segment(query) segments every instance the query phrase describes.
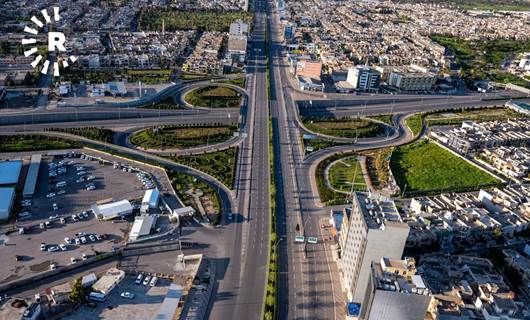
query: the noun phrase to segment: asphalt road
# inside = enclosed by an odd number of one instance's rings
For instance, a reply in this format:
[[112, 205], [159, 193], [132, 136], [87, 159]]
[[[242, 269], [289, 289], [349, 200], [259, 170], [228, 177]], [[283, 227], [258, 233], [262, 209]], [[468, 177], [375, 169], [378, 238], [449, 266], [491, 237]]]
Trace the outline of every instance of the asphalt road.
[[[281, 239], [278, 244], [279, 248], [280, 279], [279, 288], [279, 319], [334, 319], [336, 308], [335, 290], [333, 286], [331, 270], [321, 238], [319, 244], [303, 246], [294, 243], [295, 235], [318, 236], [319, 232], [319, 219], [326, 214], [313, 206], [309, 201], [308, 195], [311, 189], [310, 176], [302, 177], [303, 151], [298, 123], [296, 106], [290, 95], [289, 89], [284, 83], [288, 81], [282, 62], [281, 55], [279, 21], [277, 15], [271, 13], [269, 17], [271, 44], [269, 55], [273, 65], [271, 70], [272, 110], [275, 155], [277, 196], [278, 232]], [[301, 231], [296, 231], [298, 225]], [[269, 2], [271, 8], [273, 3]]]
[[265, 47], [264, 39], [265, 33], [265, 14], [259, 9], [264, 1], [260, 1], [256, 3], [257, 11], [254, 18], [254, 29], [252, 33], [252, 40], [249, 44], [248, 66], [247, 71], [250, 76], [247, 88], [249, 96], [247, 123], [245, 131], [248, 135], [241, 144], [236, 182], [237, 215], [233, 219], [231, 225], [235, 225], [235, 241], [229, 245], [230, 257], [227, 270], [222, 281], [219, 285], [210, 313], [210, 319], [262, 319], [263, 304], [268, 261], [269, 239], [269, 185], [270, 173], [268, 148], [269, 144], [268, 129], [268, 110], [264, 51]]

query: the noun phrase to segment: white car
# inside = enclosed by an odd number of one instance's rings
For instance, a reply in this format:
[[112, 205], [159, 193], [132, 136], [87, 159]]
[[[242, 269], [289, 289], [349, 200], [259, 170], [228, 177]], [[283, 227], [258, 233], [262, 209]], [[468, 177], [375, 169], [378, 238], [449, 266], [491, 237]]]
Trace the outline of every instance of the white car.
[[87, 242], [86, 236], [85, 238], [84, 236], [80, 238], [82, 244], [88, 243]]
[[30, 212], [26, 211], [19, 213], [18, 217], [21, 218], [27, 218], [31, 216]]
[[81, 183], [85, 181], [85, 178], [83, 177], [81, 177], [75, 181], [78, 183]]
[[143, 285], [146, 286], [150, 283], [151, 277], [150, 275], [146, 275], [143, 282]]
[[133, 293], [129, 292], [123, 292], [119, 295], [123, 298], [130, 299], [134, 299], [135, 295]]
[[86, 174], [86, 172], [84, 171], [80, 171], [76, 173], [78, 174], [76, 175], [81, 176]]
[[50, 215], [49, 220], [53, 220], [58, 218], [60, 217], [56, 214], [51, 216]]
[[55, 203], [53, 203], [52, 206], [53, 210], [55, 211], [59, 209], [57, 204]]
[[52, 192], [50, 193], [49, 193], [45, 196], [48, 198], [52, 198], [56, 196], [56, 194]]
[[46, 251], [46, 245], [43, 241], [40, 245], [40, 250], [42, 251]]
[[65, 237], [64, 240], [66, 244], [71, 244], [71, 241], [69, 237]]
[[96, 240], [96, 239], [93, 235], [89, 235], [89, 237], [90, 241], [95, 242]]
[[67, 249], [66, 245], [61, 243], [60, 245], [59, 243], [59, 247], [62, 251], [66, 251]]
[[52, 246], [48, 248], [47, 251], [50, 252], [55, 252], [60, 250], [61, 249], [57, 246]]
[[73, 214], [71, 217], [74, 222], [80, 221], [79, 220], [79, 219], [77, 215]]

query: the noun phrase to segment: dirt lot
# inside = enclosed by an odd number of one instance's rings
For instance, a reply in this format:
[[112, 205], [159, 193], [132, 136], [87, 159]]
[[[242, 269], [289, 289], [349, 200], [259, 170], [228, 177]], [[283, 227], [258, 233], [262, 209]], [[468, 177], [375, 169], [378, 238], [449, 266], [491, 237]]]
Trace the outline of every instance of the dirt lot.
[[[170, 284], [169, 280], [159, 280], [157, 286], [153, 287], [135, 284], [135, 278], [131, 276], [126, 276], [111, 292], [104, 302], [99, 302], [95, 303], [95, 308], [91, 308], [86, 305], [82, 306], [70, 315], [62, 319], [68, 320], [83, 320], [100, 319], [127, 320], [131, 319], [146, 320], [155, 318], [159, 310], [160, 306], [166, 295]], [[135, 295], [133, 299], [127, 299], [120, 296], [121, 292], [129, 292]]]

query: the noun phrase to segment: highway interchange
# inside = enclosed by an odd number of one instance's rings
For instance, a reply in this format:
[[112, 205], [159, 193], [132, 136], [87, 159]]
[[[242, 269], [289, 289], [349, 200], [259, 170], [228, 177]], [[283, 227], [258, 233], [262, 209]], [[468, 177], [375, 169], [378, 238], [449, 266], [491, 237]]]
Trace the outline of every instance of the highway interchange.
[[[279, 305], [278, 315], [280, 319], [335, 319], [345, 307], [341, 291], [337, 286], [337, 274], [327, 245], [321, 241], [317, 244], [304, 246], [294, 244], [295, 235], [300, 234], [322, 238], [320, 225], [327, 212], [320, 205], [314, 179], [316, 164], [334, 153], [399, 145], [412, 140], [412, 134], [404, 124], [406, 117], [418, 112], [465, 107], [502, 105], [506, 100], [505, 93], [498, 96], [448, 96], [426, 95], [395, 96], [381, 95], [367, 96], [306, 94], [293, 88], [288, 79], [289, 73], [282, 55], [280, 23], [272, 0], [255, 1], [254, 25], [248, 51], [247, 80], [244, 103], [241, 109], [221, 109], [189, 108], [174, 110], [145, 109], [139, 107], [152, 106], [170, 97], [180, 102], [183, 93], [209, 83], [178, 83], [163, 90], [157, 94], [132, 102], [86, 106], [71, 106], [48, 110], [40, 104], [35, 110], [3, 111], [0, 121], [0, 135], [31, 134], [43, 134], [77, 140], [98, 148], [112, 151], [192, 175], [207, 182], [219, 192], [225, 217], [233, 212], [234, 221], [213, 229], [187, 225], [184, 240], [205, 244], [202, 251], [216, 263], [216, 279], [215, 294], [210, 303], [210, 319], [262, 319], [270, 245], [279, 247]], [[210, 175], [180, 164], [162, 156], [163, 152], [138, 150], [127, 144], [126, 135], [132, 130], [164, 124], [195, 124], [200, 123], [239, 123], [238, 136], [220, 144], [183, 152], [197, 154], [239, 145], [238, 163], [234, 188], [227, 187]], [[319, 136], [324, 139], [349, 143], [317, 151], [306, 156], [300, 134], [309, 132], [300, 121], [300, 116], [319, 116], [354, 117], [394, 113], [394, 132], [386, 137], [348, 140]], [[83, 127], [83, 126], [112, 128], [122, 133], [113, 145], [63, 133], [42, 131], [51, 128]], [[270, 244], [270, 192], [271, 171], [275, 181], [278, 242]], [[273, 146], [274, 164], [270, 167], [269, 141]], [[267, 83], [267, 63], [269, 67], [270, 87]], [[268, 136], [271, 123], [272, 136]]]

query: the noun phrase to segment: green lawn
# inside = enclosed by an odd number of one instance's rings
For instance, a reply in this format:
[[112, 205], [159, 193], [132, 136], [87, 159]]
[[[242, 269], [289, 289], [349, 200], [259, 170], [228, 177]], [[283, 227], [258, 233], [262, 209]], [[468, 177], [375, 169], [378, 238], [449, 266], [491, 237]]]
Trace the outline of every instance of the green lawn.
[[373, 137], [379, 135], [383, 135], [385, 132], [385, 126], [378, 123], [364, 119], [357, 119], [335, 120], [334, 119], [320, 120], [303, 119], [303, 122], [307, 129], [319, 133], [331, 136], [353, 138]]
[[220, 83], [224, 83], [236, 85], [242, 88], [245, 88], [246, 81], [246, 77], [244, 75], [243, 77], [235, 78], [235, 79], [219, 81]]
[[381, 115], [376, 115], [367, 117], [367, 118], [376, 120], [381, 121], [391, 126], [393, 125], [393, 120], [392, 122], [393, 115], [389, 114], [385, 114]]
[[95, 127], [84, 127], [80, 128], [53, 128], [49, 131], [54, 131], [66, 133], [81, 136], [92, 140], [101, 141], [109, 143], [113, 142], [114, 133], [111, 129]]
[[500, 183], [496, 178], [470, 164], [446, 150], [431, 142], [423, 141], [419, 141], [414, 143], [397, 147], [394, 151], [391, 158], [390, 165], [395, 178], [402, 191], [405, 189], [407, 195], [426, 194], [431, 194], [439, 192], [461, 192], [475, 190]]
[[81, 147], [81, 144], [75, 142], [62, 139], [49, 137], [41, 135], [36, 135], [32, 136], [26, 135], [18, 135], [16, 136], [0, 136], [0, 152], [19, 152], [23, 151], [46, 150], [62, 149], [77, 148]]
[[164, 7], [144, 7], [137, 13], [138, 29], [144, 31], [160, 31], [162, 28], [162, 22], [164, 22], [165, 30], [169, 32], [181, 30], [216, 31], [227, 32], [231, 23], [237, 20], [243, 20], [248, 23], [252, 23], [252, 14], [242, 11], [228, 11], [224, 12], [206, 11], [193, 11], [189, 10], [183, 11], [174, 10]]
[[195, 89], [186, 94], [184, 98], [187, 102], [194, 106], [200, 107], [219, 108], [236, 108], [240, 106], [242, 99], [241, 95], [235, 90], [230, 88], [212, 85], [207, 87]]
[[159, 149], [174, 148], [181, 149], [194, 147], [209, 144], [214, 144], [226, 141], [231, 138], [237, 129], [237, 125], [213, 126], [206, 125], [202, 126], [162, 126], [155, 128], [144, 129], [133, 134], [130, 142], [144, 149]]
[[521, 41], [500, 39], [495, 40], [473, 41], [466, 40], [450, 36], [432, 36], [431, 38], [438, 43], [450, 49], [454, 52], [456, 62], [462, 70], [462, 76], [468, 85], [472, 85], [473, 81], [487, 79], [503, 83], [511, 83], [530, 88], [530, 82], [508, 73], [501, 71], [501, 65], [505, 59], [517, 53], [526, 52], [530, 50], [530, 41], [525, 42]]
[[426, 122], [428, 126], [441, 125], [454, 125], [461, 124], [464, 120], [483, 121], [506, 120], [516, 118], [524, 118], [524, 115], [507, 108], [502, 107], [500, 108], [492, 108], [470, 109], [461, 109], [431, 113], [426, 116]]
[[406, 125], [407, 125], [414, 135], [418, 135], [422, 130], [423, 124], [423, 115], [421, 114], [415, 114], [407, 119], [406, 121]]
[[342, 144], [336, 142], [319, 139], [304, 139], [302, 135], [302, 141], [304, 146], [304, 150], [308, 147], [312, 147], [313, 149], [312, 153], [313, 152], [330, 147], [336, 146]]
[[199, 155], [191, 156], [181, 156], [173, 158], [174, 161], [197, 169], [213, 176], [231, 189], [233, 185], [234, 180], [238, 148], [234, 147], [226, 150]]
[[192, 196], [186, 191], [199, 189], [203, 192], [203, 196], [200, 199], [203, 206], [211, 203], [216, 210], [217, 214], [209, 216], [213, 224], [218, 224], [221, 214], [221, 208], [219, 196], [211, 186], [205, 182], [194, 178], [195, 177], [183, 173], [172, 171], [168, 171], [168, 176], [177, 194], [186, 206], [190, 206], [198, 210], [197, 206]]
[[346, 192], [350, 192], [352, 187], [352, 181], [355, 175], [354, 190], [362, 191], [366, 191], [366, 183], [364, 179], [360, 163], [357, 161], [356, 157], [347, 157], [337, 162], [330, 167], [329, 172], [329, 181], [331, 186], [338, 190]]
[[73, 83], [78, 83], [81, 81], [95, 83], [126, 80], [130, 82], [136, 82], [141, 81], [145, 84], [150, 84], [167, 83], [171, 81], [171, 77], [174, 71], [170, 69], [156, 69], [134, 70], [99, 70], [87, 71], [67, 68], [64, 73], [61, 74], [61, 79], [65, 81], [70, 81]]

